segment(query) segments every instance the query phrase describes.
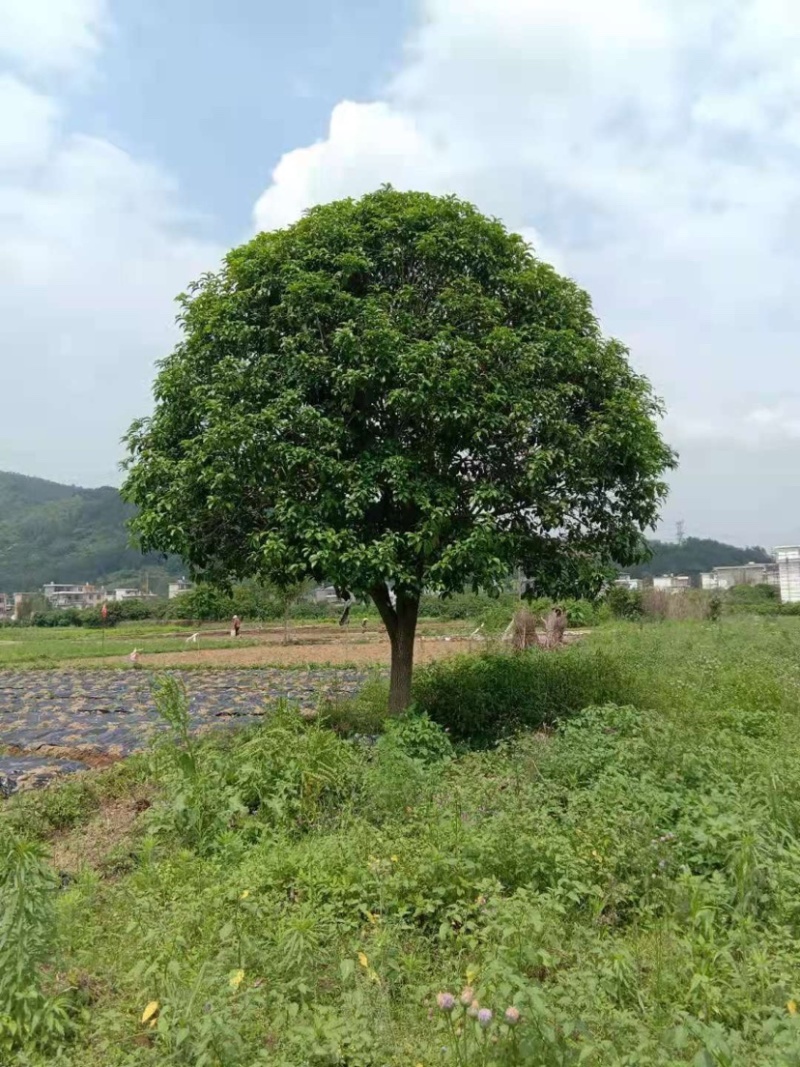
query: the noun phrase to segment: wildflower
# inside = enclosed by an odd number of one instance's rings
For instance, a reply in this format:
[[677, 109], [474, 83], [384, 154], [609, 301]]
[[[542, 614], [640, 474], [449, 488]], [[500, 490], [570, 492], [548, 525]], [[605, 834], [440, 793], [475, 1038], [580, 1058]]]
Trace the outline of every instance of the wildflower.
[[473, 985], [478, 976], [478, 969], [473, 966], [467, 967], [466, 976], [467, 985], [469, 986]]
[[399, 861], [398, 856], [393, 854], [390, 858], [392, 863], [398, 863]]
[[250, 894], [250, 890], [246, 889], [240, 894], [240, 900], [244, 900], [248, 898]]
[[455, 998], [450, 992], [442, 992], [437, 995], [437, 1005], [443, 1012], [450, 1013], [453, 1009], [455, 1005]]
[[795, 1016], [798, 1010], [796, 1000], [792, 999], [787, 1002], [786, 1007], [789, 1014]]
[[230, 976], [229, 984], [232, 989], [238, 989], [244, 978], [245, 970], [239, 969]]
[[505, 1012], [505, 1020], [508, 1025], [513, 1027], [520, 1021], [520, 1011], [513, 1005], [507, 1008]]
[[141, 1018], [142, 1023], [146, 1023], [155, 1016], [158, 1011], [160, 1006], [158, 1000], [153, 1000], [146, 1005]]
[[359, 962], [362, 967], [367, 968], [368, 966], [368, 958], [364, 952], [358, 952], [358, 958]]
[[478, 1011], [477, 1015], [477, 1019], [480, 1026], [485, 1029], [491, 1022], [493, 1012], [487, 1008], [483, 1008]]
[[480, 1008], [479, 1002], [475, 999], [474, 999], [467, 1010], [467, 1014], [474, 1018], [478, 1016]]
[[459, 998], [461, 1002], [465, 1007], [471, 1004], [475, 997], [474, 989], [470, 986], [466, 986], [462, 991]]

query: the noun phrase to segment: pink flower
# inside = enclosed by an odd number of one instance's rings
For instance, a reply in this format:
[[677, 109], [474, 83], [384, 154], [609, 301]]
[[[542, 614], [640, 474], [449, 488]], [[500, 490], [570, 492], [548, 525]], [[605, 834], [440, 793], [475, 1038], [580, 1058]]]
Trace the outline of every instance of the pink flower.
[[475, 998], [471, 1003], [467, 1010], [467, 1014], [474, 1018], [477, 1017], [479, 1010], [479, 1002]]
[[467, 986], [462, 991], [459, 998], [461, 1002], [465, 1007], [471, 1004], [475, 997], [474, 990], [471, 986]]
[[492, 1019], [492, 1011], [486, 1007], [478, 1011], [477, 1018], [479, 1025], [483, 1028], [488, 1027]]
[[439, 1008], [444, 1012], [449, 1013], [455, 1008], [455, 998], [450, 992], [442, 992], [437, 995], [437, 1003]]
[[520, 1011], [514, 1006], [509, 1006], [505, 1012], [505, 1021], [510, 1026], [514, 1026], [520, 1021]]

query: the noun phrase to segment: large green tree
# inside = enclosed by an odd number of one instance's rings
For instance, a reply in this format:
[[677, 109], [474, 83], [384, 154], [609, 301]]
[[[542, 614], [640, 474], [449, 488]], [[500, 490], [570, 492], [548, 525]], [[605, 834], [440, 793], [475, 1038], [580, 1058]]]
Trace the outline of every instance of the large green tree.
[[144, 548], [176, 553], [212, 579], [255, 576], [285, 584], [309, 577], [333, 582], [340, 591], [372, 596], [388, 632], [392, 652], [390, 709], [398, 711], [409, 702], [420, 593], [497, 586], [515, 566], [534, 578], [536, 592], [561, 596], [598, 587], [608, 565], [638, 559], [644, 529], [653, 524], [666, 489], [661, 476], [673, 460], [654, 423], [660, 410], [647, 381], [632, 371], [623, 344], [602, 335], [587, 294], [537, 258], [521, 238], [458, 199], [382, 189], [357, 201], [344, 200], [313, 209], [292, 227], [258, 236], [228, 254], [219, 273], [206, 275], [180, 298], [183, 339], [161, 365], [155, 386], [155, 413], [131, 427], [125, 496], [141, 509], [133, 523]]

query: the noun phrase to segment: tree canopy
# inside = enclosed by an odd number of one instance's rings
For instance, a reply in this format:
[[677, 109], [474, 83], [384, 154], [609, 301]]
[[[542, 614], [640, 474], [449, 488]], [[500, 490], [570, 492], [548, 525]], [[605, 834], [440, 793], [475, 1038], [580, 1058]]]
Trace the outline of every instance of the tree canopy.
[[292, 227], [261, 235], [228, 254], [219, 273], [206, 275], [179, 299], [183, 339], [159, 367], [153, 416], [135, 423], [128, 436], [130, 456], [124, 494], [141, 509], [133, 523], [144, 548], [176, 553], [211, 578], [255, 576], [286, 583], [310, 577], [374, 599], [392, 641], [392, 708], [408, 702], [418, 599], [423, 590], [450, 592], [472, 585], [492, 589], [516, 566], [534, 579], [536, 593], [564, 596], [598, 588], [609, 566], [639, 559], [643, 530], [653, 524], [666, 489], [661, 477], [673, 458], [655, 426], [659, 408], [647, 381], [631, 369], [624, 345], [602, 335], [587, 294], [537, 258], [522, 238], [457, 198], [399, 192], [387, 187], [361, 198], [316, 207]]

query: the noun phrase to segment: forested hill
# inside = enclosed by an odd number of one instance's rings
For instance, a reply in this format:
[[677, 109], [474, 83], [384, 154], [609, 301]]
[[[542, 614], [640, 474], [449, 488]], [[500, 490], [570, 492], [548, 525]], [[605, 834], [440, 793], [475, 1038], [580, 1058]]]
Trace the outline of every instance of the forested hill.
[[178, 559], [165, 561], [157, 555], [145, 556], [129, 546], [126, 522], [133, 512], [113, 487], [86, 489], [0, 471], [0, 592], [36, 591], [46, 582], [101, 581], [126, 574], [135, 575], [146, 566], [153, 566], [162, 577], [165, 570], [176, 575], [184, 569]]
[[769, 562], [773, 558], [761, 547], [740, 548], [709, 539], [686, 537], [682, 543], [653, 540], [650, 545], [653, 554], [651, 559], [638, 567], [626, 568], [626, 572], [635, 577], [669, 574], [694, 575], [712, 570], [714, 566], [740, 565], [750, 562]]

